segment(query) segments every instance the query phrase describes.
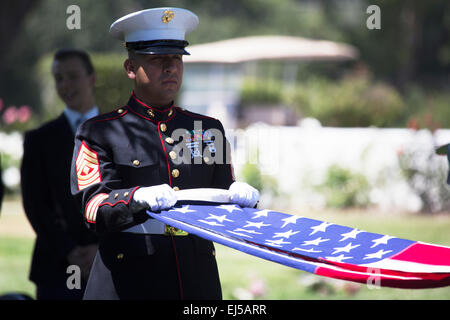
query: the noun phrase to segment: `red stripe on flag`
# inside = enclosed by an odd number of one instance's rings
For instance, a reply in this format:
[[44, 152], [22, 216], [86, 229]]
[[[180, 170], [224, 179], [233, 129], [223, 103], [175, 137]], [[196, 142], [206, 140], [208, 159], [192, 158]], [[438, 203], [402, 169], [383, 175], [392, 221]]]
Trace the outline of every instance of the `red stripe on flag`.
[[314, 273], [318, 275], [344, 280], [368, 284], [378, 284], [382, 287], [390, 287], [410, 289], [415, 288], [434, 288], [448, 286], [450, 283], [450, 273], [423, 273], [405, 272], [394, 270], [374, 268], [339, 262], [330, 261], [320, 258], [317, 259], [263, 245], [251, 241], [245, 240], [245, 242], [293, 257], [313, 263], [318, 265]]
[[440, 273], [418, 272], [407, 272], [396, 270], [366, 266], [355, 265], [347, 263], [330, 261], [319, 258], [318, 261], [322, 262], [322, 263], [331, 265], [347, 271], [363, 273], [369, 273], [377, 272], [386, 276], [411, 277], [417, 277], [423, 279], [439, 281], [450, 277], [450, 273]]
[[413, 276], [398, 277], [398, 276], [380, 273], [361, 273], [355, 271], [324, 267], [321, 266], [316, 269], [314, 273], [318, 275], [338, 279], [362, 283], [370, 285], [385, 287], [391, 287], [407, 289], [417, 288], [415, 289], [424, 288], [433, 288], [442, 287], [450, 285], [450, 276], [449, 274], [438, 276], [435, 275], [430, 278], [425, 277]]
[[401, 252], [389, 258], [389, 259], [413, 262], [424, 264], [446, 266], [450, 266], [450, 248], [441, 246], [437, 246], [429, 244], [423, 243], [415, 243]]

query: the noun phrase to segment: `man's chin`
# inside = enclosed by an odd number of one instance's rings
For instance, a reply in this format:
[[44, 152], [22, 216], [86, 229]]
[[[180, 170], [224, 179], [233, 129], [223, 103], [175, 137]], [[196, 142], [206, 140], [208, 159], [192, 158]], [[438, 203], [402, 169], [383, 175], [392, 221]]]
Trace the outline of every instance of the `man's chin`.
[[75, 103], [72, 101], [67, 101], [65, 102], [67, 107], [68, 108], [75, 111], [80, 112], [78, 111], [82, 108], [80, 108], [80, 104], [79, 103]]
[[165, 97], [169, 98], [167, 99], [169, 100], [173, 100], [175, 98], [179, 91], [179, 87], [177, 86], [168, 86], [164, 88], [163, 88], [162, 92], [164, 92]]
[[171, 103], [177, 95], [178, 91], [178, 88], [170, 88], [164, 87], [157, 90], [143, 90], [135, 90], [135, 94], [138, 99], [149, 105], [164, 106]]

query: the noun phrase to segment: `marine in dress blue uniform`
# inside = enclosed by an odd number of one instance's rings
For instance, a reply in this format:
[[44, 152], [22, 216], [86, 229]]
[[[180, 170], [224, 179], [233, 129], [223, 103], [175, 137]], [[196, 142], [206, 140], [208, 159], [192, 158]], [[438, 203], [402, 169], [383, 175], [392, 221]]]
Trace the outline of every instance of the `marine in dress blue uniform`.
[[[219, 120], [191, 112], [171, 103], [167, 105], [150, 105], [138, 96], [134, 90], [127, 104], [111, 112], [86, 121], [77, 132], [72, 163], [71, 186], [73, 195], [82, 203], [84, 216], [90, 228], [94, 229], [100, 236], [99, 250], [92, 268], [84, 299], [222, 299], [221, 288], [213, 242], [171, 228], [148, 216], [146, 210], [158, 211], [173, 206], [176, 202], [174, 194], [178, 189], [213, 188], [227, 189], [233, 186], [235, 202], [242, 205], [254, 206], [259, 195], [255, 188], [235, 180], [229, 155], [230, 151], [223, 127]], [[157, 55], [170, 55], [173, 59], [186, 53], [185, 33], [195, 29], [199, 19], [190, 11], [176, 8], [158, 8], [139, 11], [119, 19], [111, 27], [111, 35], [125, 41], [128, 50], [134, 54]], [[171, 73], [169, 64], [167, 74]]]

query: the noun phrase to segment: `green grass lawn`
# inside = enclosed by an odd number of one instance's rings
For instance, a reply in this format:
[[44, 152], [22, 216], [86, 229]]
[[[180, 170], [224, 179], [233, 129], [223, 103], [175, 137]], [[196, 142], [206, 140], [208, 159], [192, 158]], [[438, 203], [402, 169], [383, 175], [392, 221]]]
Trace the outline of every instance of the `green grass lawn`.
[[31, 254], [33, 246], [33, 239], [28, 237], [22, 237], [0, 236], [0, 295], [9, 292], [16, 292], [25, 293], [33, 297], [35, 296], [35, 289], [34, 284], [29, 281], [28, 278], [29, 267], [31, 259]]
[[[248, 255], [230, 248], [216, 244], [216, 253], [222, 285], [224, 299], [251, 298], [249, 294], [251, 286], [260, 286], [259, 295], [254, 296], [255, 299], [283, 299], [288, 300], [309, 299], [450, 299], [450, 287], [436, 289], [412, 290], [384, 288], [371, 290], [367, 286], [350, 282], [325, 278]], [[450, 215], [432, 216], [404, 215], [393, 215], [370, 212], [351, 211], [341, 212], [324, 211], [324, 212], [297, 213], [301, 215], [357, 228], [363, 230], [415, 240], [450, 246]], [[34, 236], [23, 214], [20, 203], [6, 202], [0, 218], [0, 294], [12, 291], [26, 293], [34, 297], [34, 285], [28, 281], [28, 274]]]

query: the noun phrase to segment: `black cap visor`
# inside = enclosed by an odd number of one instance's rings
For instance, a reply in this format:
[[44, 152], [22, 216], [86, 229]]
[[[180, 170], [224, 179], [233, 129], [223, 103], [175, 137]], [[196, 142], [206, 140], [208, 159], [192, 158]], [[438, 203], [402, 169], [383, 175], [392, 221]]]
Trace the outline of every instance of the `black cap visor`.
[[188, 42], [183, 40], [153, 40], [151, 41], [127, 42], [126, 46], [128, 50], [132, 50], [136, 53], [141, 54], [172, 54], [191, 55], [184, 49], [188, 44]]

